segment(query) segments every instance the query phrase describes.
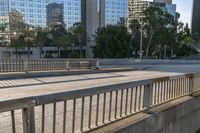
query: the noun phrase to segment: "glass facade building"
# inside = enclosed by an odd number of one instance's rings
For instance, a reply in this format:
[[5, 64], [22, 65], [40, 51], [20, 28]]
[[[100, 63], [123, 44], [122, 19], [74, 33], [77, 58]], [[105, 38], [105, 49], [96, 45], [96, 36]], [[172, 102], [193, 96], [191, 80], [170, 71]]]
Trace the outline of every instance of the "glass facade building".
[[121, 18], [127, 19], [128, 15], [128, 0], [106, 0], [105, 7], [105, 22], [106, 26], [108, 24], [116, 24], [120, 21], [120, 17]]
[[[64, 22], [67, 28], [72, 26], [74, 23], [82, 21], [81, 20], [81, 0], [0, 0], [0, 23], [3, 22], [7, 22], [9, 18], [9, 14], [12, 10], [16, 10], [20, 12], [23, 16], [23, 19], [25, 23], [40, 27], [46, 27], [47, 25], [47, 5], [54, 3], [61, 4], [63, 4], [64, 8]], [[120, 18], [127, 18], [128, 12], [128, 0], [106, 0], [105, 11], [105, 24], [116, 24], [119, 22]]]
[[47, 21], [47, 13], [46, 8], [48, 4], [54, 3], [63, 4], [64, 8], [64, 21], [66, 25], [66, 27], [71, 27], [74, 23], [79, 22], [80, 22], [80, 0], [1, 0], [0, 5], [0, 19], [2, 16], [2, 18], [9, 15], [9, 12], [13, 11], [11, 10], [16, 10], [20, 12], [23, 16], [23, 18], [24, 22], [35, 26], [42, 27], [46, 27]]
[[[59, 23], [63, 24], [67, 28], [73, 27], [73, 23], [82, 22], [86, 29], [87, 34], [94, 35], [97, 29], [100, 25], [104, 26], [110, 24], [126, 24], [126, 20], [128, 16], [128, 0], [0, 0], [0, 23], [7, 23], [9, 26], [8, 30], [6, 34], [7, 44], [9, 45], [10, 39], [11, 23], [18, 22], [22, 22], [26, 24], [32, 25], [36, 27], [44, 27], [42, 28], [48, 27], [55, 23]], [[5, 36], [3, 32], [3, 35], [0, 30], [0, 37]], [[90, 43], [88, 45], [88, 49], [91, 49]], [[100, 2], [105, 4], [103, 4], [99, 5]], [[0, 45], [2, 44], [0, 41]], [[87, 49], [85, 48], [87, 53]]]
[[174, 4], [162, 3], [156, 2], [152, 4], [153, 6], [161, 8], [163, 11], [167, 12], [173, 16], [175, 20], [176, 16], [176, 5]]
[[200, 35], [200, 0], [194, 0], [193, 4], [193, 8], [192, 19], [191, 30], [193, 35]]

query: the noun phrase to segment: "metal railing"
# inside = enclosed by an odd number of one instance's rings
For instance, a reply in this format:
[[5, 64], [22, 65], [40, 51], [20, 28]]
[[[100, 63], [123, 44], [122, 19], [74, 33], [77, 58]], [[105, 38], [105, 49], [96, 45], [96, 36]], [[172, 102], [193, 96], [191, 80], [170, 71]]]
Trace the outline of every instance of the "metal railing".
[[159, 78], [147, 80], [128, 82], [100, 87], [96, 87], [68, 92], [38, 96], [0, 102], [0, 132], [9, 133], [23, 132], [26, 133], [62, 133], [87, 132], [125, 118], [142, 111], [150, 111], [152, 107], [159, 105], [192, 93], [199, 90], [200, 88], [199, 82], [200, 78], [199, 74], [187, 74], [185, 75]]
[[38, 71], [55, 70], [64, 70], [80, 68], [95, 68], [97, 64], [98, 60], [94, 59], [6, 59], [2, 58], [4, 59], [0, 59], [0, 72], [10, 72], [33, 71]]

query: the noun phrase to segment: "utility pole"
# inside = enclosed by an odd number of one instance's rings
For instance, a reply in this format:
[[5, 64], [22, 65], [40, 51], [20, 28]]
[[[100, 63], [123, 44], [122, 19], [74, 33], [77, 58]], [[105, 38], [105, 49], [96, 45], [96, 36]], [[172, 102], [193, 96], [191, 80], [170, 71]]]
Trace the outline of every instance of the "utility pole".
[[140, 49], [139, 56], [140, 54], [140, 59], [142, 59], [143, 53], [143, 10], [142, 3], [140, 3], [141, 5], [140, 4], [141, 18], [141, 29], [140, 33], [141, 31], [140, 36]]
[[167, 46], [165, 44], [164, 49], [164, 59], [166, 59]]

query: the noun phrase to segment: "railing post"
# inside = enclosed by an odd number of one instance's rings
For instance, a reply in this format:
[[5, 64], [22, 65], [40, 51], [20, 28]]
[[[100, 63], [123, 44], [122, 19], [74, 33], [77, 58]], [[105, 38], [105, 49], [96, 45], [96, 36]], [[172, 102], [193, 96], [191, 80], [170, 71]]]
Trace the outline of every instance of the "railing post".
[[148, 84], [144, 86], [144, 107], [148, 108], [147, 109], [147, 112], [150, 113], [151, 106], [152, 102], [152, 97], [153, 89], [152, 91], [153, 87], [152, 89], [152, 84]]
[[66, 60], [66, 69], [69, 70], [70, 68], [69, 64], [69, 60]]
[[28, 72], [28, 60], [26, 58], [24, 61], [24, 70], [27, 74]]
[[191, 95], [194, 91], [194, 75], [190, 75], [189, 78], [189, 91]]
[[23, 133], [35, 133], [35, 116], [34, 107], [29, 107], [31, 108], [26, 108], [22, 109], [22, 113], [23, 125]]
[[96, 69], [99, 69], [100, 67], [99, 59], [96, 59]]

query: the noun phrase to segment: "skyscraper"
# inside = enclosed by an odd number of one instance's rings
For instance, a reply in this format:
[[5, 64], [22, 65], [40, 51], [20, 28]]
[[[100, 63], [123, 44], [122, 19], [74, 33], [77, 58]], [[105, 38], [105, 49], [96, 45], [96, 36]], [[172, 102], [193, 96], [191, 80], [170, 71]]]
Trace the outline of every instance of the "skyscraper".
[[54, 3], [61, 4], [63, 4], [64, 19], [64, 23], [65, 23], [67, 28], [72, 26], [74, 23], [79, 22], [80, 22], [81, 15], [80, 10], [80, 0], [69, 0], [71, 1], [63, 0], [1, 0], [0, 3], [0, 23], [2, 20], [2, 16], [5, 18], [6, 15], [7, 17], [12, 10], [16, 10], [20, 12], [23, 16], [23, 20], [25, 23], [40, 27], [46, 27], [47, 25], [47, 5]]
[[[174, 4], [172, 4], [172, 0], [154, 0], [153, 2], [145, 0], [129, 0], [129, 15], [128, 22], [132, 21], [131, 20], [135, 19], [139, 21], [140, 22], [141, 22], [144, 16], [143, 13], [144, 10], [150, 6], [158, 7], [158, 8], [162, 9], [162, 10], [167, 12], [173, 16], [175, 20], [176, 18], [176, 5]], [[131, 23], [127, 24], [129, 25]]]
[[192, 21], [191, 30], [193, 35], [198, 34], [200, 34], [200, 0], [194, 0], [193, 3], [193, 8]]
[[120, 21], [120, 17], [121, 18], [127, 19], [128, 17], [128, 0], [106, 0], [105, 7], [105, 22], [106, 26], [108, 24], [116, 24]]
[[47, 26], [50, 26], [57, 25], [57, 24], [65, 26], [64, 21], [64, 5], [62, 4], [52, 3], [47, 5], [47, 11], [46, 9], [47, 13]]
[[58, 23], [65, 24], [66, 28], [70, 28], [73, 24], [77, 22], [81, 22], [85, 26], [87, 35], [90, 37], [90, 42], [88, 42], [85, 48], [88, 55], [87, 57], [92, 57], [91, 46], [94, 45], [94, 41], [93, 36], [98, 28], [110, 24], [118, 24], [119, 21], [127, 18], [128, 12], [128, 0], [0, 0], [0, 23], [10, 23], [9, 14], [10, 12], [15, 11], [21, 14], [24, 23], [32, 25], [36, 27], [46, 27], [53, 24]]
[[144, 0], [129, 0], [128, 11], [129, 11], [128, 20], [128, 26], [130, 23], [130, 21], [135, 19], [139, 21], [140, 23], [144, 17], [143, 12], [145, 9], [149, 7], [152, 3], [152, 2]]

